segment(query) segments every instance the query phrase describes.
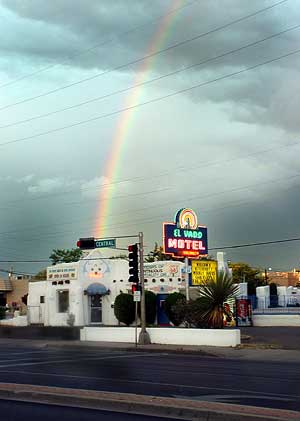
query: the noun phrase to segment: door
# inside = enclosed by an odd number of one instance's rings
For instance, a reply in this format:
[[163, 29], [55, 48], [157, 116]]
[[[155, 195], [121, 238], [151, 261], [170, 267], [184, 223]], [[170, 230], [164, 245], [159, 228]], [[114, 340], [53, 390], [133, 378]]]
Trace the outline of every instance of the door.
[[98, 324], [102, 323], [102, 297], [100, 294], [90, 295], [90, 323], [95, 324], [93, 323]]
[[169, 320], [165, 312], [165, 301], [168, 296], [168, 294], [158, 294], [157, 297], [157, 319], [158, 325], [163, 326], [169, 326], [170, 324]]

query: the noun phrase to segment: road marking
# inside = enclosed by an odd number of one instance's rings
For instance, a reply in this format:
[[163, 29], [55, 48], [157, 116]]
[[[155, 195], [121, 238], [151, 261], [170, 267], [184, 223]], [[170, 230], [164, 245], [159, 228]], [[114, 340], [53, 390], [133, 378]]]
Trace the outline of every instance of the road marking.
[[[119, 382], [135, 384], [139, 384], [173, 387], [186, 389], [207, 390], [243, 393], [257, 394], [259, 392], [256, 390], [238, 389], [234, 389], [227, 387], [222, 388], [218, 387], [200, 386], [186, 385], [182, 384], [178, 384], [140, 380], [132, 380], [118, 379], [107, 377], [102, 377], [84, 376], [61, 374], [51, 373], [47, 373], [13, 370], [0, 370], [0, 373], [14, 373], [30, 375], [43, 376], [49, 376], [54, 377], [75, 379], [82, 380], [103, 380], [111, 382]], [[262, 392], [271, 397], [287, 397], [300, 399], [300, 395], [281, 394], [269, 392]], [[190, 396], [189, 399], [193, 399]], [[248, 395], [249, 398], [252, 397]]]
[[121, 354], [110, 356], [112, 355], [97, 357], [93, 357], [75, 358], [77, 359], [71, 358], [60, 360], [51, 360], [35, 362], [31, 362], [18, 364], [19, 363], [11, 364], [0, 364], [0, 368], [5, 368], [9, 367], [22, 366], [44, 365], [56, 364], [74, 362], [92, 360], [105, 360], [109, 359], [126, 358], [133, 358], [139, 356], [154, 356], [154, 353], [148, 354], [134, 353], [136, 354], [125, 355], [127, 354]]

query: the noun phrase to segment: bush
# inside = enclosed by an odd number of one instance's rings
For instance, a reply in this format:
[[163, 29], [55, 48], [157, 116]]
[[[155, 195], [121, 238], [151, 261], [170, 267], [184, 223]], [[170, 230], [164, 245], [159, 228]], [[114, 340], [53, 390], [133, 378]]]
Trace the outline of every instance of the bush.
[[5, 307], [0, 307], [0, 319], [5, 319], [6, 309]]
[[194, 300], [187, 302], [183, 300], [179, 300], [173, 307], [173, 311], [176, 315], [177, 319], [181, 320], [187, 327], [208, 328], [209, 326], [207, 320], [205, 316], [208, 309], [206, 302], [200, 297], [196, 300]]
[[177, 311], [176, 310], [175, 306], [180, 302], [181, 302], [185, 303], [186, 299], [184, 295], [180, 293], [176, 292], [174, 292], [167, 297], [165, 301], [165, 311], [169, 319], [175, 326], [179, 326], [183, 321], [184, 319], [183, 314]]
[[133, 301], [133, 296], [130, 294], [120, 293], [116, 298], [114, 304], [114, 313], [116, 317], [120, 323], [123, 323], [129, 326], [132, 324], [135, 319], [135, 305]]

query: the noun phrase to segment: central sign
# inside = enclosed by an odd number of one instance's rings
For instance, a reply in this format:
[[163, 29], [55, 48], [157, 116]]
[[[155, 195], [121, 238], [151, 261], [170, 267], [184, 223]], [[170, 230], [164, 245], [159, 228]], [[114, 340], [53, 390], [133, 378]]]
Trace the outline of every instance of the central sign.
[[109, 239], [99, 240], [95, 239], [95, 248], [115, 248], [116, 246], [116, 240], [114, 239]]
[[198, 226], [197, 217], [194, 211], [188, 208], [183, 208], [176, 213], [174, 223], [163, 223], [163, 243], [164, 253], [172, 255], [174, 257], [180, 258], [185, 257], [199, 257], [199, 255], [207, 255], [208, 251], [207, 242], [207, 227], [199, 225]]

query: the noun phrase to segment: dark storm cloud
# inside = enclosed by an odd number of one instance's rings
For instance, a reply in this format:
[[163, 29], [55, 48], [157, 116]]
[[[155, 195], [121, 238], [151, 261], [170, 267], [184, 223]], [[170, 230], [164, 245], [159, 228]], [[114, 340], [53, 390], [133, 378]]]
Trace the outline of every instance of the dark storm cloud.
[[[26, 1], [10, 0], [2, 0], [2, 4], [19, 19], [18, 26], [27, 36], [20, 37], [20, 32], [8, 32], [8, 39], [0, 41], [0, 48], [5, 53], [13, 54], [41, 62], [42, 57], [46, 62], [63, 63], [72, 66], [95, 69], [107, 69], [144, 56], [149, 41], [157, 29], [159, 21], [146, 25], [156, 16], [160, 16], [174, 8], [173, 3], [152, 2], [136, 0], [130, 2], [105, 0], [100, 2], [80, 0], [76, 1], [76, 8], [72, 0], [44, 2], [41, 9], [39, 0]], [[222, 83], [222, 89], [217, 88], [221, 83], [206, 89], [192, 91], [188, 94], [194, 101], [233, 102], [232, 118], [250, 123], [258, 121], [262, 124], [273, 124], [292, 132], [299, 129], [300, 122], [294, 110], [300, 107], [300, 100], [293, 96], [293, 85], [300, 83], [299, 74], [294, 72], [291, 80], [289, 74], [299, 62], [299, 58], [295, 56], [267, 64], [263, 70], [257, 69], [239, 77]], [[161, 74], [198, 63], [265, 38], [299, 24], [300, 10], [294, 3], [288, 1], [255, 16], [157, 56], [154, 71]], [[163, 83], [173, 89], [182, 83], [207, 81], [269, 60], [297, 49], [299, 44], [300, 28], [254, 46], [211, 62], [180, 74], [179, 78], [171, 78]], [[226, 1], [226, 11], [221, 0], [213, 2], [193, 2], [176, 13], [176, 30], [167, 40], [167, 46], [193, 37], [255, 12], [274, 3], [254, 1], [246, 6], [234, 0]], [[293, 98], [291, 107], [289, 100], [290, 94], [281, 92], [281, 87], [278, 81], [282, 75], [281, 71], [285, 73]], [[87, 54], [78, 54], [97, 44], [101, 45]], [[287, 107], [292, 108], [289, 117], [285, 117], [282, 111]], [[140, 26], [140, 30], [131, 32], [123, 36], [115, 36]], [[132, 71], [132, 67], [124, 67], [121, 71]], [[74, 58], [66, 62], [67, 58], [74, 54]]]

